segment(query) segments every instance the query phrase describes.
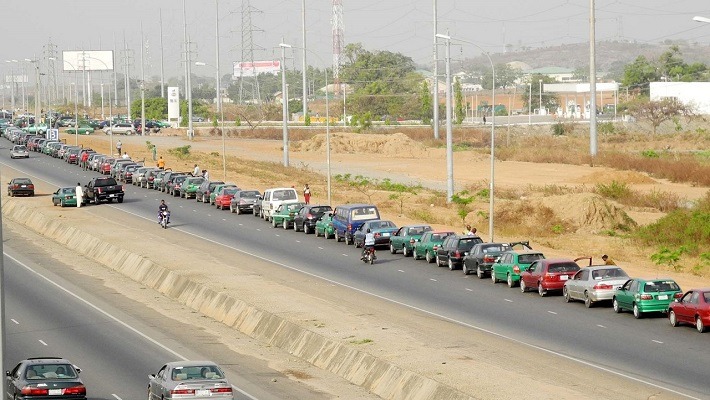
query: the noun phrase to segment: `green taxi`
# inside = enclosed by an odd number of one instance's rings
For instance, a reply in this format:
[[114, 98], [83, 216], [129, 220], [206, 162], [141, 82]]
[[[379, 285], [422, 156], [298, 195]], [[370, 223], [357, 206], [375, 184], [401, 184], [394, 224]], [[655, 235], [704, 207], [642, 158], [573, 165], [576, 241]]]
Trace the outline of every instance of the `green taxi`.
[[390, 252], [393, 254], [400, 250], [405, 257], [412, 255], [413, 247], [416, 241], [420, 239], [425, 232], [434, 230], [428, 225], [408, 225], [402, 227], [390, 237]]
[[180, 191], [180, 197], [188, 199], [196, 197], [196, 193], [201, 184], [206, 180], [202, 177], [191, 177], [186, 179], [181, 186]]
[[282, 225], [284, 229], [289, 229], [293, 224], [294, 218], [298, 211], [306, 204], [303, 202], [295, 202], [297, 203], [280, 204], [271, 216], [272, 227], [276, 228], [277, 226]]
[[417, 260], [424, 258], [428, 263], [432, 263], [435, 260], [438, 247], [441, 246], [446, 237], [455, 233], [451, 231], [427, 231], [422, 235], [420, 239], [416, 240], [414, 245], [412, 254], [414, 259]]
[[69, 134], [76, 134], [76, 132], [81, 135], [89, 135], [93, 133], [94, 132], [94, 128], [87, 124], [83, 124], [78, 127], [79, 128], [72, 127], [68, 128], [65, 132]]
[[520, 273], [528, 268], [534, 261], [545, 258], [543, 253], [534, 251], [522, 251], [510, 250], [500, 254], [496, 262], [492, 265], [491, 272], [492, 276], [497, 280], [507, 282], [509, 288], [513, 287], [520, 282]]
[[616, 313], [620, 313], [624, 310], [632, 310], [634, 317], [638, 319], [642, 318], [644, 313], [655, 312], [666, 312], [671, 302], [681, 297], [683, 293], [677, 283], [673, 280], [668, 278], [656, 279], [649, 279], [635, 278], [629, 280], [620, 288], [615, 293], [613, 299], [613, 308]]
[[76, 191], [75, 187], [67, 187], [63, 188], [60, 188], [52, 194], [52, 200], [53, 206], [61, 205], [61, 207], [70, 206], [76, 207], [77, 204]]
[[335, 231], [332, 222], [333, 212], [326, 213], [317, 220], [315, 227], [315, 233], [316, 237], [322, 236], [327, 239], [330, 239], [334, 237]]

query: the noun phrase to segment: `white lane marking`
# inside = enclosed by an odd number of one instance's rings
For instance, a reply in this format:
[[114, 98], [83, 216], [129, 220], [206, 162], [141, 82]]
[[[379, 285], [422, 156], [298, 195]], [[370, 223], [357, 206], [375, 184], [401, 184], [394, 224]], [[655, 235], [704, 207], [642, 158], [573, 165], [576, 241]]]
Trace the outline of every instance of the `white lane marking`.
[[208, 213], [207, 216], [209, 217], [213, 216], [212, 215]]
[[547, 312], [554, 315], [557, 315], [557, 312], [551, 311], [548, 310]]
[[346, 257], [348, 257], [348, 254], [343, 253], [342, 255]]
[[114, 394], [112, 394], [113, 397], [118, 400], [122, 400], [118, 395]]
[[325, 248], [318, 246], [318, 249], [322, 250]]
[[238, 223], [239, 226], [243, 226], [243, 224], [242, 223]]
[[599, 324], [598, 324], [595, 326], [602, 328], [606, 328], [606, 326]]
[[430, 282], [431, 281], [437, 282], [437, 280], [433, 278], [430, 278]]
[[227, 220], [223, 218], [222, 220], [225, 221]]
[[297, 243], [301, 243], [301, 241], [300, 240], [296, 240]]
[[14, 319], [11, 319], [11, 321], [15, 324], [19, 325], [19, 322]]
[[280, 234], [275, 234], [276, 237], [280, 237]]
[[511, 302], [512, 304], [513, 300], [508, 299], [503, 299], [507, 302]]
[[[94, 310], [110, 319], [156, 346], [174, 355], [184, 361], [188, 361], [188, 358], [173, 350], [130, 325], [114, 316], [80, 296], [72, 292], [58, 283], [43, 275], [33, 269], [19, 260], [5, 252], [3, 252], [4, 255], [32, 273], [36, 275], [65, 293], [83, 303]], [[252, 400], [258, 400], [257, 398], [237, 387], [232, 384], [232, 388]], [[41, 340], [38, 340], [46, 346], [48, 345]]]
[[664, 342], [656, 340], [652, 340], [652, 342], [659, 344], [663, 344]]
[[400, 270], [397, 271], [403, 273], [406, 271], [404, 271], [400, 269]]
[[196, 212], [199, 210], [194, 209], [191, 211]]
[[[256, 229], [257, 231], [261, 231], [261, 229], [259, 228]], [[221, 244], [220, 242], [219, 244]]]
[[465, 288], [466, 291], [473, 292], [473, 290], [469, 288]]
[[42, 339], [38, 340], [42, 345], [47, 346], [48, 346], [48, 344], [42, 340], [40, 340]]

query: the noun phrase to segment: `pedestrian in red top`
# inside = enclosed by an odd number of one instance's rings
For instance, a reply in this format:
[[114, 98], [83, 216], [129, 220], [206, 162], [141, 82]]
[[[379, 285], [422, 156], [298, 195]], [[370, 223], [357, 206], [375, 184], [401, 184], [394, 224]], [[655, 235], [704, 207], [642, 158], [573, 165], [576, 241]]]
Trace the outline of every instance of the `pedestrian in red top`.
[[82, 169], [85, 170], [87, 170], [87, 166], [88, 162], [89, 153], [85, 151], [82, 155], [81, 160]]
[[308, 184], [306, 184], [303, 191], [304, 195], [304, 200], [306, 204], [310, 204], [310, 202], [311, 192]]

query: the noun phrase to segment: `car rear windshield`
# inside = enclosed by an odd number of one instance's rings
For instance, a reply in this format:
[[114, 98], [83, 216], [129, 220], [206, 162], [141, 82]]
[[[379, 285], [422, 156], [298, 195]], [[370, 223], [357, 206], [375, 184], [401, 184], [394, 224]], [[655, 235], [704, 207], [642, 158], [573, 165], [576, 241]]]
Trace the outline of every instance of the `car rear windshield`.
[[223, 379], [224, 377], [219, 369], [213, 366], [208, 365], [206, 366], [201, 366], [179, 367], [174, 368], [171, 374], [172, 380], [176, 381], [185, 380], [218, 379]]
[[95, 182], [95, 186], [108, 186], [117, 185], [117, 183], [114, 178], [107, 177], [105, 178], [97, 178]]
[[61, 191], [62, 194], [69, 195], [74, 195], [76, 190], [74, 187], [70, 187], [72, 188], [63, 188]]
[[297, 196], [295, 190], [277, 190], [273, 192], [272, 199], [274, 201], [278, 201], [293, 200], [297, 199]]
[[418, 227], [410, 228], [409, 233], [411, 235], [422, 235], [424, 232], [432, 230], [431, 227], [425, 226], [423, 227]]
[[645, 283], [644, 290], [646, 292], [658, 292], [675, 291], [679, 291], [680, 287], [673, 281], [663, 280], [657, 281], [649, 281]]
[[240, 193], [240, 197], [243, 198], [256, 198], [261, 194], [257, 191], [243, 191]]
[[482, 249], [483, 253], [502, 252], [511, 250], [511, 247], [507, 244], [492, 244], [488, 245], [482, 246]]
[[480, 238], [476, 237], [470, 237], [468, 238], [461, 238], [459, 241], [457, 248], [460, 250], [469, 250], [476, 244], [484, 242]]
[[537, 260], [544, 259], [544, 258], [543, 254], [537, 253], [533, 253], [535, 254], [520, 254], [518, 257], [518, 262], [522, 264], [530, 264], [535, 261]]
[[370, 227], [373, 229], [390, 228], [394, 228], [395, 224], [390, 221], [376, 221], [371, 223]]
[[622, 269], [617, 267], [618, 268], [609, 268], [599, 269], [592, 271], [592, 277], [594, 280], [598, 280], [610, 278], [618, 278], [629, 277]]
[[378, 213], [377, 208], [373, 207], [358, 207], [360, 208], [355, 208], [351, 210], [351, 219], [354, 221], [359, 221], [375, 219], [379, 217]]
[[438, 233], [436, 234], [432, 234], [431, 240], [434, 241], [441, 241], [451, 234], [452, 233]]
[[576, 263], [572, 262], [566, 262], [564, 263], [560, 263], [550, 264], [548, 268], [548, 273], [565, 272], [573, 272], [579, 270], [580, 268]]
[[75, 379], [77, 376], [75, 369], [69, 364], [53, 363], [55, 364], [36, 364], [29, 366], [25, 372], [25, 378], [30, 381], [52, 379]]
[[323, 206], [319, 207], [315, 207], [311, 208], [311, 213], [324, 213], [331, 210], [331, 207], [329, 206]]
[[18, 178], [14, 180], [15, 185], [16, 184], [32, 184], [31, 180], [27, 178]]

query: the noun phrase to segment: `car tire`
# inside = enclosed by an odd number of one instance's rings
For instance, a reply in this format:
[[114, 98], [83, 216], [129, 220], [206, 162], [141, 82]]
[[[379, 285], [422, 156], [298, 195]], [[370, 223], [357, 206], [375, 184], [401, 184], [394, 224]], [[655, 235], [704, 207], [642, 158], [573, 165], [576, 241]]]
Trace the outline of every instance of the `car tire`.
[[117, 203], [123, 203], [123, 197], [119, 197], [117, 201], [119, 202]]
[[241, 209], [237, 206], [235, 210], [235, 211], [237, 215], [241, 215], [242, 213]]
[[484, 279], [485, 275], [484, 271], [480, 268], [480, 265], [477, 265], [476, 268], [476, 274], [479, 280], [480, 279]]
[[669, 316], [669, 322], [672, 327], [677, 327], [678, 325], [677, 317], [674, 311], [670, 309], [669, 313], [668, 318]]
[[515, 285], [515, 283], [513, 279], [511, 274], [507, 274], [506, 281], [509, 288], [513, 288]]
[[564, 300], [566, 303], [570, 303], [572, 300], [569, 293], [568, 289], [565, 285], [563, 288], [563, 296]]
[[450, 259], [452, 258], [449, 258], [447, 264], [447, 265], [449, 269], [449, 270], [453, 271], [455, 268], [455, 267], [452, 260]]
[[421, 259], [421, 258], [417, 252], [415, 247], [414, 249], [413, 247], [412, 252], [412, 256], [414, 260], [418, 260]]
[[392, 254], [396, 254], [397, 250], [395, 249], [393, 244], [391, 242], [390, 244], [390, 253]]
[[707, 329], [704, 324], [700, 316], [696, 316], [696, 322], [695, 320], [696, 330], [700, 333], [704, 333]]
[[340, 242], [340, 238], [341, 239], [337, 230], [334, 233], [334, 238], [336, 242]]
[[426, 251], [425, 258], [425, 259], [427, 262], [428, 263], [432, 263], [433, 261], [433, 259], [430, 253], [431, 252]]
[[12, 191], [8, 191], [8, 193], [9, 197], [13, 197], [13, 192]]
[[347, 233], [346, 233], [344, 238], [345, 240], [345, 244], [348, 245], [352, 245], [354, 243], [354, 239], [348, 238]]
[[523, 293], [527, 292], [527, 287], [523, 279], [521, 277], [520, 282], [520, 291]]
[[496, 284], [497, 283], [500, 281], [496, 278], [496, 276], [493, 272], [492, 270], [491, 273], [491, 279], [492, 283]]
[[616, 298], [613, 298], [612, 303], [612, 307], [614, 312], [617, 313], [621, 313], [623, 310], [619, 304]]
[[410, 255], [410, 253], [406, 245], [403, 245], [402, 252], [403, 256], [405, 257], [409, 257]]
[[229, 207], [230, 213], [235, 213], [235, 209], [234, 208], [231, 204], [231, 202]]
[[591, 308], [594, 306], [594, 302], [591, 299], [588, 294], [589, 293], [585, 291], [584, 298], [585, 307], [587, 308]]
[[538, 282], [538, 285], [537, 290], [540, 297], [545, 297], [545, 296], [547, 293], [545, 289], [543, 287], [541, 283], [542, 282]]
[[299, 229], [298, 224], [294, 221], [293, 227], [294, 231], [299, 232], [303, 229]]
[[61, 203], [61, 207], [65, 207], [65, 203], [64, 200], [61, 200], [60, 205]]
[[634, 317], [637, 319], [641, 319], [643, 316], [643, 314], [638, 307], [638, 306], [635, 302], [633, 305], [633, 309], [632, 309]]
[[272, 227], [274, 228], [278, 227], [277, 226], [275, 219], [272, 219]]
[[304, 234], [310, 234], [310, 229], [308, 225], [304, 223], [303, 227], [302, 231], [303, 229]]
[[435, 258], [435, 259], [437, 266], [437, 267], [441, 267], [442, 266], [439, 255], [437, 254]]

